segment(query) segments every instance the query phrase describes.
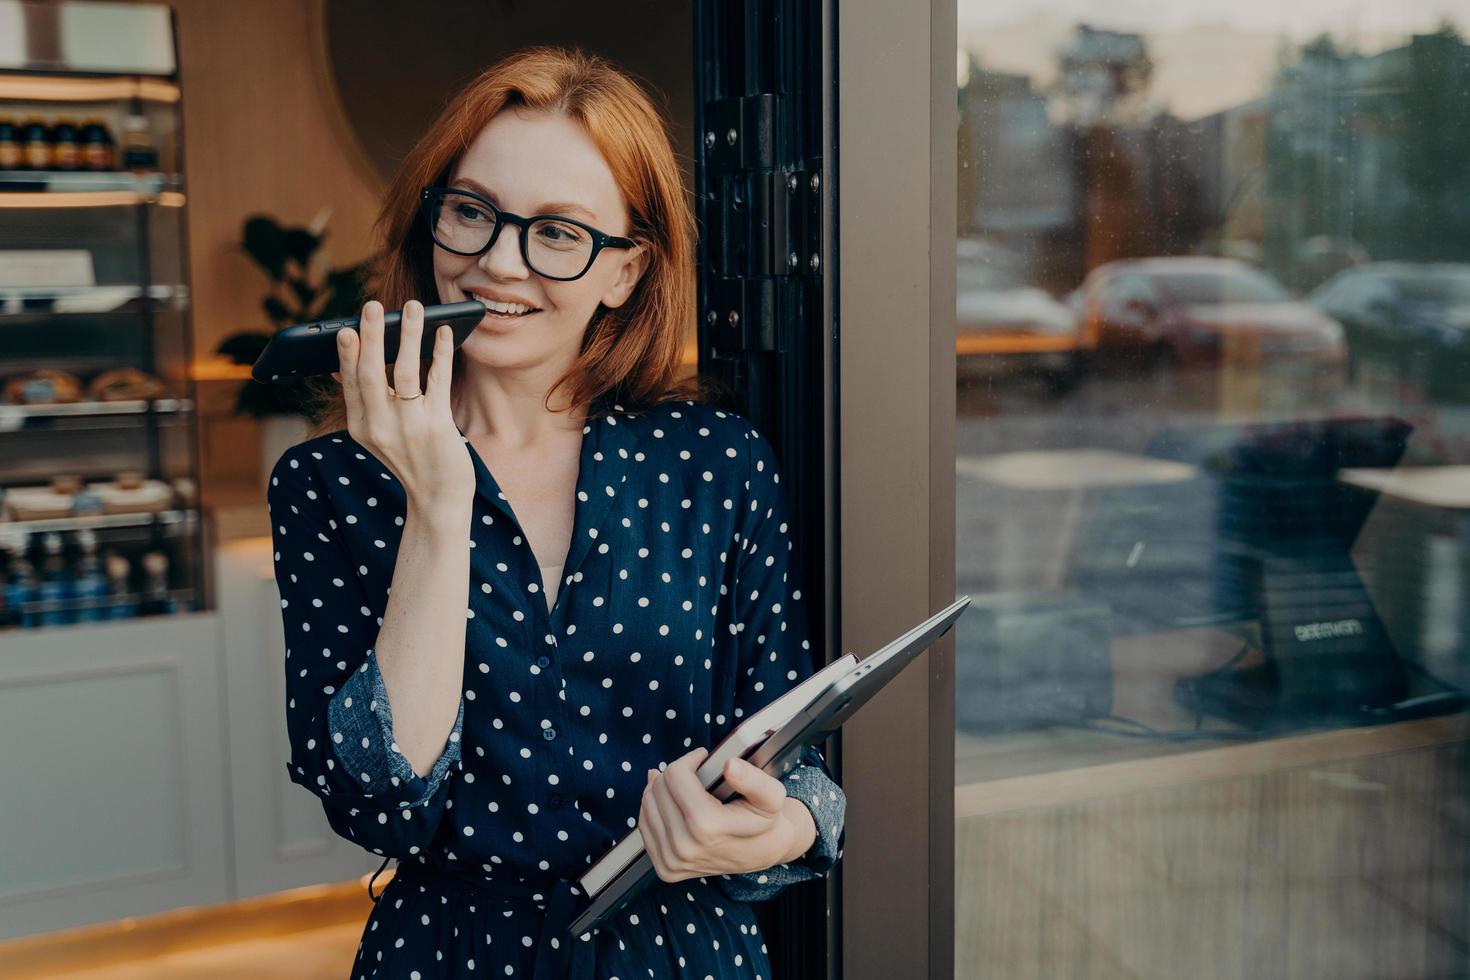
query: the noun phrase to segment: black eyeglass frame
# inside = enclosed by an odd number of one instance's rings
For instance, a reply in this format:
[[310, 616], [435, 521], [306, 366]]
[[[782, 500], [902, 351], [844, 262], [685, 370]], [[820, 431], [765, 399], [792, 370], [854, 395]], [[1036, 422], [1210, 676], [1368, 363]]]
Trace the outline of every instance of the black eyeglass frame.
[[[506, 223], [515, 224], [520, 230], [519, 239], [521, 255], [528, 269], [545, 279], [553, 281], [572, 281], [580, 278], [588, 272], [603, 248], [635, 248], [639, 243], [629, 238], [609, 235], [583, 222], [562, 215], [544, 214], [525, 217], [501, 209], [483, 196], [463, 188], [431, 186], [421, 189], [421, 209], [431, 240], [435, 246], [453, 254], [469, 257], [479, 256], [493, 247]], [[562, 277], [546, 275], [532, 265], [529, 254], [529, 230], [532, 224], [543, 220], [551, 220], [575, 226], [588, 233], [592, 241], [592, 249], [585, 267], [576, 275]], [[495, 225], [485, 245], [477, 251], [467, 252], [448, 247], [439, 240], [434, 230], [433, 202], [436, 195], [453, 194], [468, 197], [484, 205], [496, 217]]]

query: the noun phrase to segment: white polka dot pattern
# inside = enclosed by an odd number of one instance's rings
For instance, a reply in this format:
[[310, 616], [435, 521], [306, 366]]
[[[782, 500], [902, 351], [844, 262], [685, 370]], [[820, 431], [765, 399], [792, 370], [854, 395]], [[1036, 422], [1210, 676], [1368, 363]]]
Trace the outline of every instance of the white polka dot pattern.
[[[574, 878], [635, 823], [646, 773], [697, 746], [713, 746], [741, 719], [812, 673], [807, 613], [782, 480], [772, 446], [743, 416], [680, 400], [635, 413], [616, 409], [584, 427], [571, 546], [558, 584], [547, 583], [494, 476], [467, 441], [477, 475], [470, 548], [464, 687], [456, 725], [428, 776], [417, 776], [392, 741], [392, 714], [372, 652], [391, 583], [406, 501], [399, 482], [345, 432], [328, 433], [288, 450], [273, 467], [268, 493], [285, 637], [290, 778], [319, 795], [333, 830], [377, 854], [490, 879], [539, 883]], [[693, 919], [657, 916], [591, 933], [599, 964], [631, 939], [666, 965], [660, 975], [770, 976], [763, 945], [752, 929], [726, 929], [717, 964], [684, 928], [721, 919], [708, 909], [768, 899], [793, 882], [825, 875], [840, 856], [846, 800], [815, 748], [782, 781], [812, 813], [819, 833], [811, 851], [790, 865], [714, 879], [698, 891], [701, 914]], [[525, 913], [467, 916], [438, 903], [441, 923], [396, 950], [429, 954], [416, 968], [390, 951], [418, 920], [379, 901], [366, 931], [357, 969], [364, 975], [444, 975], [433, 954], [476, 960], [475, 972], [531, 976], [528, 959], [511, 949], [540, 929]], [[701, 969], [668, 966], [672, 947]]]

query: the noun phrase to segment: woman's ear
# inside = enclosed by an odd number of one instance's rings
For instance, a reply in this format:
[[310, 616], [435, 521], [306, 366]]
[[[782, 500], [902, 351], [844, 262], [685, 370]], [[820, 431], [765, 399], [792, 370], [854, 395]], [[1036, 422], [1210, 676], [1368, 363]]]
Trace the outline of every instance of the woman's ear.
[[638, 245], [627, 251], [614, 282], [601, 298], [601, 306], [615, 308], [624, 304], [630, 296], [647, 267], [649, 259], [647, 245]]

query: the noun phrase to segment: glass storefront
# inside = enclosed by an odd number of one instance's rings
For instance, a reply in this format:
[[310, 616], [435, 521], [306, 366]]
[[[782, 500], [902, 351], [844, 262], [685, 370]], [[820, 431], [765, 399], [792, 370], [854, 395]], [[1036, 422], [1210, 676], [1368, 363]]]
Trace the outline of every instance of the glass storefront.
[[1024, 0], [959, 3], [958, 16], [956, 576], [973, 607], [956, 627], [956, 977], [1451, 977], [1470, 971], [1470, 720], [1470, 229], [1470, 17], [1450, 4], [1189, 2], [1160, 10]]

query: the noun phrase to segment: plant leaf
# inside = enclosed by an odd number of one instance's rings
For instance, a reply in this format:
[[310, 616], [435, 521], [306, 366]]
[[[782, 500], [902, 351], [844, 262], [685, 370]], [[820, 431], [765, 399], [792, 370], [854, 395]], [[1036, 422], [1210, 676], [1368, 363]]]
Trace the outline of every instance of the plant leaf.
[[273, 218], [263, 215], [256, 215], [248, 218], [244, 225], [241, 247], [275, 282], [283, 277], [286, 256], [283, 231]]
[[308, 310], [318, 295], [318, 291], [314, 288], [302, 277], [290, 276], [287, 281], [299, 301], [300, 308], [304, 311]]
[[285, 255], [292, 260], [304, 271], [307, 267], [311, 257], [320, 245], [323, 239], [302, 228], [290, 228], [284, 230], [282, 244]]
[[292, 312], [276, 296], [266, 296], [263, 301], [262, 305], [267, 315], [278, 327], [290, 324], [294, 318]]
[[327, 272], [323, 288], [328, 297], [320, 313], [320, 318], [343, 318], [359, 316], [365, 299], [364, 293], [369, 263], [360, 263], [354, 266]]

